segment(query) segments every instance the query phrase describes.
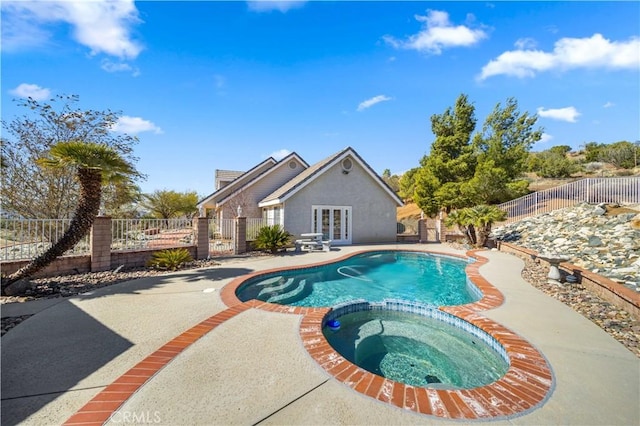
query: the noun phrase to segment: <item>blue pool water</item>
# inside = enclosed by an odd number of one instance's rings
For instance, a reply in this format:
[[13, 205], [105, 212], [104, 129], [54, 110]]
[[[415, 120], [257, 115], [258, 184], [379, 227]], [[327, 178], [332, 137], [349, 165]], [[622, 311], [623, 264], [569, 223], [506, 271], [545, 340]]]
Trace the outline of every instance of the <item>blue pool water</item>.
[[340, 262], [316, 267], [285, 271], [257, 276], [242, 284], [236, 291], [238, 298], [243, 301], [254, 299], [280, 304], [309, 307], [324, 307], [331, 306], [351, 300], [381, 301], [385, 299], [401, 299], [439, 306], [459, 305], [479, 300], [480, 296], [479, 290], [469, 283], [465, 271], [467, 261], [434, 254], [403, 251], [378, 251], [357, 255]]
[[339, 317], [340, 330], [334, 331], [325, 326], [323, 332], [331, 346], [349, 361], [373, 373], [398, 382], [420, 387], [445, 388], [472, 388], [489, 384], [503, 376], [509, 367], [507, 361], [481, 339], [457, 327], [438, 320], [411, 313], [380, 310], [349, 313]]

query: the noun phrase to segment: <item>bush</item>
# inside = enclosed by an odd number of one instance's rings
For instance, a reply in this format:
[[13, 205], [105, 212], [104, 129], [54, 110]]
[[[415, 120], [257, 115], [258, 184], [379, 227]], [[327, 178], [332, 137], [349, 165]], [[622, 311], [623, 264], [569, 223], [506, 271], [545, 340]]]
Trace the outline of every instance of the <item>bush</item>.
[[149, 261], [148, 260], [147, 266], [159, 269], [171, 270], [173, 271], [185, 264], [194, 261], [188, 250], [183, 248], [178, 248], [176, 249], [168, 249], [160, 251], [154, 253]]
[[274, 225], [272, 226], [267, 226], [260, 228], [254, 244], [255, 247], [260, 250], [265, 250], [274, 253], [290, 244], [291, 234], [279, 225]]

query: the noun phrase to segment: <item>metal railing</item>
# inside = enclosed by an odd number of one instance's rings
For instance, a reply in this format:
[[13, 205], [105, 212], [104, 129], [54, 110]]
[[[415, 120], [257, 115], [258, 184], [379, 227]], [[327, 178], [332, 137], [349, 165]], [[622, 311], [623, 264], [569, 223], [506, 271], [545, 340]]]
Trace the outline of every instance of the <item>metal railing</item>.
[[217, 254], [231, 252], [234, 250], [235, 229], [235, 219], [223, 219], [219, 221], [215, 219], [210, 219], [208, 223], [209, 235], [209, 253]]
[[246, 241], [255, 241], [259, 232], [262, 227], [267, 226], [266, 220], [262, 218], [247, 218], [247, 230]]
[[499, 208], [507, 212], [508, 218], [502, 224], [514, 222], [526, 217], [532, 216], [575, 205], [583, 202], [592, 203], [607, 203], [630, 204], [640, 203], [640, 177], [614, 177], [610, 178], [587, 178], [556, 187], [532, 193], [522, 197], [498, 205]]
[[193, 244], [195, 239], [193, 222], [192, 219], [112, 219], [112, 236], [111, 251], [166, 248]]
[[[60, 239], [69, 227], [71, 219], [0, 219], [0, 260], [21, 260], [32, 259], [43, 253], [51, 247], [53, 243]], [[89, 245], [89, 237], [87, 234], [76, 246], [66, 252], [65, 255], [81, 255], [88, 254], [90, 250]]]

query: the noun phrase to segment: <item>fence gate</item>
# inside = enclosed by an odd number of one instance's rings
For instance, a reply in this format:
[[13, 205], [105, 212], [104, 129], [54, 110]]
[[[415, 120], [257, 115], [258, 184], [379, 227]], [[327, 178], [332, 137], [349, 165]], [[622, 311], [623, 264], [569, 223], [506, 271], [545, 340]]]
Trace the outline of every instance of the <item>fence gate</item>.
[[235, 219], [223, 219], [219, 221], [212, 218], [209, 222], [209, 255], [216, 256], [232, 253], [234, 249], [235, 237]]

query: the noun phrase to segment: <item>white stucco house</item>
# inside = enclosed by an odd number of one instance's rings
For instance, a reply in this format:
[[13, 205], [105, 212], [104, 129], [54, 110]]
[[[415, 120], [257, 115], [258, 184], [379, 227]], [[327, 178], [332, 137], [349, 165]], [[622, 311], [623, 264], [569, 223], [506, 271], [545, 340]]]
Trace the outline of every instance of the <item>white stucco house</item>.
[[211, 215], [217, 219], [234, 218], [240, 213], [246, 217], [264, 217], [269, 225], [279, 224], [296, 237], [304, 233], [315, 232], [323, 234], [323, 239], [331, 240], [334, 245], [361, 243], [396, 242], [396, 209], [404, 203], [371, 167], [350, 146], [313, 165], [308, 165], [298, 154], [293, 153], [279, 161], [269, 158], [244, 173], [225, 170], [216, 170], [216, 191], [200, 201], [198, 205], [201, 216]]

